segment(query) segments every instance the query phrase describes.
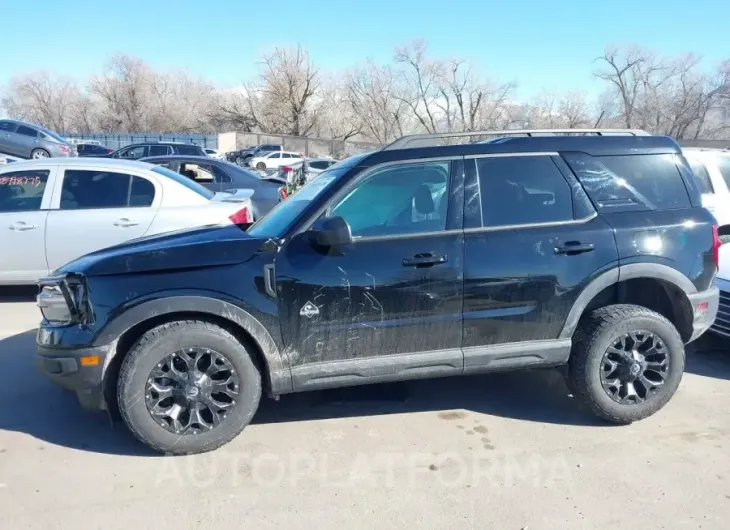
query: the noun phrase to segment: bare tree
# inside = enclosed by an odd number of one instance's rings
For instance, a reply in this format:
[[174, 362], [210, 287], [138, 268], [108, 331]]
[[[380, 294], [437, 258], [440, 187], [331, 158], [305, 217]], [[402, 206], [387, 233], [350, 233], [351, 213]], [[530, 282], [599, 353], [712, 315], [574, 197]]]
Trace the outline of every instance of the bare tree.
[[[319, 73], [311, 61], [308, 52], [299, 45], [295, 50], [280, 48], [275, 48], [273, 52], [263, 57], [260, 89], [250, 92], [261, 104], [261, 113], [257, 119], [259, 126], [268, 129], [276, 129], [269, 132], [279, 132], [299, 136], [306, 136], [316, 124], [316, 114], [312, 109], [313, 98], [320, 87]], [[270, 128], [265, 126], [271, 124]]]
[[50, 127], [55, 130], [66, 131], [73, 125], [73, 109], [78, 106], [81, 100], [81, 93], [76, 85], [69, 79], [59, 76], [55, 76], [47, 72], [37, 72], [30, 74], [24, 75], [13, 78], [5, 89], [0, 102], [0, 106], [6, 109], [10, 116]]
[[396, 80], [392, 68], [388, 66], [380, 66], [371, 61], [357, 67], [347, 74], [345, 82], [347, 101], [353, 115], [360, 123], [360, 127], [364, 135], [381, 143], [386, 143], [403, 134], [408, 128], [406, 113], [409, 108], [402, 98], [396, 96]]
[[92, 77], [89, 83], [89, 90], [91, 94], [101, 100], [103, 108], [100, 118], [100, 122], [102, 129], [110, 131], [138, 131], [147, 130], [147, 124], [146, 115], [150, 105], [152, 73], [150, 69], [142, 60], [124, 55], [118, 55], [111, 58], [107, 65], [103, 74]]
[[439, 129], [436, 113], [439, 95], [438, 84], [437, 80], [441, 74], [439, 70], [440, 66], [427, 58], [427, 43], [423, 40], [417, 40], [407, 46], [395, 48], [395, 64], [400, 67], [399, 74], [400, 87], [395, 93], [397, 98], [403, 102], [410, 110], [421, 126], [428, 132], [435, 132]]

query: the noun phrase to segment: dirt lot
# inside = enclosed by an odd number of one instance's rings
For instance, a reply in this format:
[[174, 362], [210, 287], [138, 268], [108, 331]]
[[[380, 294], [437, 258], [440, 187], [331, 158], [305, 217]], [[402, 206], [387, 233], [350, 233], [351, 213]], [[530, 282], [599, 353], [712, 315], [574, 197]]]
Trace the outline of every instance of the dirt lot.
[[119, 425], [112, 427], [105, 417], [81, 411], [73, 396], [53, 386], [36, 373], [32, 363], [37, 313], [29, 295], [5, 294], [0, 307], [0, 528], [136, 528], [275, 528], [424, 528], [575, 529], [619, 527], [678, 528], [726, 528], [730, 510], [730, 411], [730, 353], [705, 340], [688, 355], [688, 370], [678, 394], [662, 413], [629, 427], [611, 427], [596, 421], [575, 405], [555, 370], [424, 381], [285, 396], [278, 402], [264, 400], [254, 423], [237, 440], [217, 452], [193, 457], [159, 457], [148, 452]]

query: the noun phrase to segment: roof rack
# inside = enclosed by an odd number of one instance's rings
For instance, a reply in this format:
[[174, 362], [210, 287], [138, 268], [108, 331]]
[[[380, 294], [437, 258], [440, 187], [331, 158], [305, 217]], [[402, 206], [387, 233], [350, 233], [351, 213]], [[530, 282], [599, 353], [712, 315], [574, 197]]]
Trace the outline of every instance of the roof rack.
[[[496, 130], [418, 134], [404, 136], [383, 147], [383, 150], [388, 150], [403, 149], [409, 147], [426, 147], [436, 144], [432, 141], [439, 139], [450, 138], [481, 136], [509, 136], [522, 135], [530, 137], [541, 135], [568, 134], [585, 135], [599, 135], [597, 136], [612, 135], [651, 136], [650, 133], [640, 129], [577, 129], [548, 129]], [[412, 143], [416, 143], [419, 145], [411, 146]]]

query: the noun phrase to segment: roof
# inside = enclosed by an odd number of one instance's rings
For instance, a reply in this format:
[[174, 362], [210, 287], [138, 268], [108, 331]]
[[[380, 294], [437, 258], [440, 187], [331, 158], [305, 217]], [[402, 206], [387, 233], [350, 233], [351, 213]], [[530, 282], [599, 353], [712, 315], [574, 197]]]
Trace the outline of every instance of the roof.
[[197, 155], [187, 155], [174, 154], [170, 155], [160, 155], [144, 157], [143, 160], [155, 161], [176, 160], [196, 160], [210, 162], [220, 162], [221, 160], [213, 158], [207, 156]]
[[665, 136], [655, 136], [609, 135], [605, 136], [589, 135], [559, 136], [551, 135], [542, 135], [538, 136], [517, 136], [484, 143], [470, 143], [451, 145], [432, 145], [408, 148], [390, 148], [376, 151], [361, 160], [358, 165], [368, 166], [380, 163], [411, 159], [499, 154], [542, 153], [554, 153], [570, 151], [581, 152], [594, 156], [603, 156], [637, 154], [682, 154], [681, 149], [673, 138]]
[[59, 166], [69, 166], [82, 167], [86, 166], [107, 167], [110, 169], [150, 169], [150, 164], [132, 160], [115, 159], [111, 158], [93, 157], [86, 158], [82, 157], [59, 157], [52, 158], [29, 160], [20, 160], [2, 167], [6, 167], [16, 169], [30, 169], [38, 167]]

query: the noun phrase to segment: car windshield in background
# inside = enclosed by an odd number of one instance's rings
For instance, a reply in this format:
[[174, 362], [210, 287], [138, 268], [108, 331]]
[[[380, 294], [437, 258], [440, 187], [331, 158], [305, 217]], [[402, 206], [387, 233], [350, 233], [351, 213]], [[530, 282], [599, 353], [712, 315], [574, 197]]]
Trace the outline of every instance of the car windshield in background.
[[717, 166], [727, 186], [730, 188], [730, 156], [717, 156]]
[[175, 181], [189, 189], [210, 200], [215, 196], [215, 192], [208, 189], [191, 179], [162, 166], [155, 165], [152, 169], [152, 171]]
[[310, 181], [289, 197], [278, 204], [262, 218], [249, 228], [248, 233], [254, 237], [265, 238], [275, 238], [282, 237], [285, 232], [311, 202], [321, 195], [334, 181], [351, 168], [349, 166], [321, 173], [317, 178]]
[[39, 128], [40, 131], [51, 138], [60, 143], [70, 143], [59, 135], [47, 129], [43, 128]]

